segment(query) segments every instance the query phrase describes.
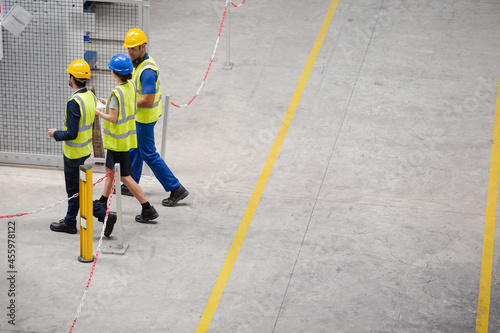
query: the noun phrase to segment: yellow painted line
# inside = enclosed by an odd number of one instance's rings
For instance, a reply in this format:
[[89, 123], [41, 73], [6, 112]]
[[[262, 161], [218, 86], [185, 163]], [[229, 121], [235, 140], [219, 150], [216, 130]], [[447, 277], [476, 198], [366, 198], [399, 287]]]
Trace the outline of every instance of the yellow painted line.
[[494, 128], [490, 167], [486, 213], [482, 255], [480, 281], [478, 297], [478, 302], [476, 324], [476, 333], [488, 333], [490, 299], [491, 293], [491, 285], [494, 245], [495, 224], [496, 216], [499, 175], [500, 171], [500, 82], [499, 82], [494, 123]]
[[284, 119], [281, 126], [256, 185], [237, 232], [207, 304], [196, 331], [198, 333], [207, 331], [225, 287], [237, 257], [262, 194], [280, 150], [306, 85], [314, 64], [323, 42], [336, 10], [339, 0], [332, 0], [304, 69], [302, 73]]

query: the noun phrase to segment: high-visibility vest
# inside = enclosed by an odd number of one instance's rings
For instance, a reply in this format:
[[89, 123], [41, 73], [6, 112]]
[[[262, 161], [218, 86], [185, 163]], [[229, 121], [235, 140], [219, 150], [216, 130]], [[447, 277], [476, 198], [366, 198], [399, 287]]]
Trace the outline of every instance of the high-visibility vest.
[[[120, 152], [125, 152], [137, 147], [137, 140], [135, 119], [137, 107], [135, 88], [133, 82], [129, 80], [127, 83], [119, 85], [111, 92], [110, 97], [114, 95], [118, 100], [118, 115], [117, 122], [113, 123], [109, 121], [104, 121], [103, 139], [105, 148], [109, 150]], [[109, 114], [109, 102], [106, 106], [105, 113]]]
[[161, 116], [162, 112], [162, 100], [160, 82], [160, 77], [158, 68], [155, 61], [150, 57], [145, 60], [134, 69], [132, 81], [133, 80], [136, 86], [137, 98], [138, 99], [142, 98], [144, 95], [142, 90], [142, 86], [140, 80], [142, 73], [145, 69], [150, 69], [154, 70], [157, 76], [154, 103], [151, 108], [142, 108], [138, 107], [137, 110], [136, 121], [140, 123], [147, 124], [155, 122]]
[[[74, 100], [78, 103], [80, 112], [80, 117], [78, 129], [78, 134], [76, 139], [72, 140], [63, 141], [63, 152], [66, 157], [70, 159], [75, 159], [90, 155], [92, 144], [92, 129], [95, 117], [95, 115], [97, 100], [95, 96], [92, 92], [87, 90], [85, 93], [74, 93], [70, 100]], [[64, 123], [64, 130], [67, 131], [67, 106], [66, 109]]]

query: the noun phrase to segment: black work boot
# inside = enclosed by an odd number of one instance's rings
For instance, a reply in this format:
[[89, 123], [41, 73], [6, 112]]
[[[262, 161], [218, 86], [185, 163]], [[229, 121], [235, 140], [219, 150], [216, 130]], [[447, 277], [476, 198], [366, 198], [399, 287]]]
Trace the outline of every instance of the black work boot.
[[171, 207], [176, 205], [179, 201], [185, 198], [189, 195], [189, 193], [180, 183], [179, 187], [171, 191], [170, 196], [170, 197], [163, 200], [162, 203], [163, 206], [167, 206]]
[[127, 187], [123, 184], [121, 186], [121, 194], [127, 196], [132, 196], [132, 197], [134, 196]]
[[[120, 188], [121, 188], [121, 194], [127, 196], [133, 196], [133, 195], [127, 187], [123, 184], [122, 184]], [[116, 185], [113, 191], [113, 194], [116, 194]]]
[[76, 224], [75, 226], [71, 226], [66, 224], [64, 219], [62, 219], [58, 222], [53, 222], [50, 224], [50, 228], [52, 231], [59, 232], [63, 232], [71, 234], [76, 234], [77, 232]]
[[159, 215], [153, 206], [152, 206], [148, 209], [144, 209], [142, 210], [140, 215], [138, 215], [135, 217], [135, 221], [141, 223], [145, 223], [153, 220], [157, 218]]
[[106, 222], [106, 226], [104, 232], [104, 236], [109, 237], [111, 234], [113, 230], [115, 224], [117, 220], [117, 214], [114, 212], [109, 212], [108, 218]]
[[107, 204], [99, 201], [97, 198], [96, 200], [94, 200], [95, 203], [100, 206], [106, 210], [107, 210]]
[[[108, 238], [111, 234], [117, 219], [117, 215], [116, 212], [109, 211], [108, 218], [104, 234]], [[100, 202], [99, 200], [94, 200], [95, 203], [100, 206], [106, 210], [107, 210], [107, 203]], [[103, 221], [102, 221], [100, 222], [105, 222]]]

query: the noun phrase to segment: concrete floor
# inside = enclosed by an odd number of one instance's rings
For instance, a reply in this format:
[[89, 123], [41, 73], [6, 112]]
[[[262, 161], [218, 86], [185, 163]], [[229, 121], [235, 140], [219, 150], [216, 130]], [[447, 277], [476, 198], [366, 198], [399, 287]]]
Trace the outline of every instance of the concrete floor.
[[[500, 0], [411, 1], [399, 0], [340, 0], [335, 14], [286, 137], [207, 332], [471, 332], [475, 330], [495, 110], [500, 66]], [[142, 189], [161, 215], [156, 224], [144, 225], [133, 222], [141, 207], [133, 198], [123, 197], [124, 237], [130, 246], [124, 256], [100, 254], [85, 302], [73, 332], [195, 332], [301, 75], [331, 1], [325, 0], [275, 1], [248, 1], [240, 8], [231, 8], [231, 70], [223, 70], [226, 40], [224, 35], [205, 87], [190, 107], [169, 109], [167, 162], [191, 195], [174, 209], [160, 206], [167, 195], [156, 180], [141, 180]], [[43, 211], [9, 220], [16, 221], [16, 326], [7, 323], [7, 251], [4, 244], [0, 287], [0, 332], [66, 332], [70, 329], [88, 281], [91, 265], [78, 262], [79, 236], [50, 232], [49, 223], [65, 216], [65, 203]], [[161, 68], [163, 89], [175, 104], [184, 104], [192, 98], [205, 74], [220, 24], [224, 1], [151, 1], [150, 52]], [[0, 215], [28, 212], [65, 199], [63, 171], [56, 169], [27, 168], [2, 165], [0, 169]], [[489, 332], [500, 332], [500, 294], [498, 250], [494, 257]], [[8, 233], [6, 219], [0, 225], [0, 243], [5, 244]], [[93, 246], [96, 250], [101, 226], [96, 223]], [[115, 232], [102, 246], [117, 241]], [[97, 166], [94, 180], [104, 175]], [[158, 142], [161, 137], [161, 126], [157, 126]], [[97, 185], [94, 198], [103, 190]]]

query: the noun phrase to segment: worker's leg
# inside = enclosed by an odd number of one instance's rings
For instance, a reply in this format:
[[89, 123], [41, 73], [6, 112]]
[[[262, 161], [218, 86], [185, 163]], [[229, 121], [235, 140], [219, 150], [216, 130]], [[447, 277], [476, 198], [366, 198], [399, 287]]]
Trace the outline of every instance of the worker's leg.
[[[174, 176], [172, 172], [160, 156], [155, 147], [154, 130], [155, 123], [147, 124], [136, 123], [137, 129], [138, 148], [142, 158], [147, 164], [153, 172], [155, 176], [162, 185], [165, 191], [169, 192], [179, 187], [180, 185], [179, 180]], [[136, 170], [133, 164], [134, 172], [134, 181], [136, 174]]]
[[[131, 149], [129, 153], [130, 153], [131, 164], [132, 166], [133, 172], [132, 177], [138, 185], [142, 174], [143, 164], [144, 162], [140, 151], [137, 147], [137, 149]], [[139, 135], [137, 135], [138, 140], [139, 142]], [[138, 125], [138, 123], [135, 124]]]
[[[102, 195], [107, 198], [110, 196], [113, 184], [114, 176], [114, 169], [109, 169], [111, 168], [106, 167], [106, 173], [113, 171], [108, 177], [106, 177]], [[115, 184], [116, 187], [119, 184]]]
[[121, 177], [121, 181], [125, 184], [130, 191], [139, 202], [140, 204], [144, 204], [147, 200], [141, 188], [134, 180], [131, 176], [127, 176], [125, 177]]
[[[84, 164], [86, 160], [89, 156], [76, 159], [70, 159], [64, 156], [64, 170], [66, 189], [67, 194], [68, 198], [74, 195], [79, 192], [79, 166]], [[68, 201], [68, 208], [67, 213], [64, 219], [66, 224], [72, 226], [76, 226], [76, 218], [78, 214], [79, 210], [79, 198], [78, 196]]]
[[141, 213], [135, 217], [136, 222], [145, 223], [156, 219], [159, 215], [153, 206], [147, 200], [140, 186], [135, 182], [131, 176], [127, 176], [125, 177], [121, 177], [121, 181], [126, 185], [128, 189], [134, 196], [138, 200], [142, 207]]

